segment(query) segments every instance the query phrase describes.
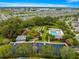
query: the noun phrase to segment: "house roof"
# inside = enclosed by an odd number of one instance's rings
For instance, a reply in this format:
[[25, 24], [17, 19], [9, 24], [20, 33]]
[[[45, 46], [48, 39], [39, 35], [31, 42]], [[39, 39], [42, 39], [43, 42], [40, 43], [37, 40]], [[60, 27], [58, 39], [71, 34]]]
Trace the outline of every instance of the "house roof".
[[19, 35], [18, 37], [17, 35], [16, 41], [25, 41], [26, 40], [26, 36], [24, 35]]

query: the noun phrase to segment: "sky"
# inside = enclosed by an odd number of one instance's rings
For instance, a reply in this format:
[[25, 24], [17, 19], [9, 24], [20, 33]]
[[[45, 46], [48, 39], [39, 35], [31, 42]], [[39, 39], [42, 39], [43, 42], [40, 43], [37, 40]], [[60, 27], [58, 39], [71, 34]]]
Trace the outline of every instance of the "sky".
[[79, 5], [79, 0], [0, 0], [0, 7], [77, 7], [78, 9]]

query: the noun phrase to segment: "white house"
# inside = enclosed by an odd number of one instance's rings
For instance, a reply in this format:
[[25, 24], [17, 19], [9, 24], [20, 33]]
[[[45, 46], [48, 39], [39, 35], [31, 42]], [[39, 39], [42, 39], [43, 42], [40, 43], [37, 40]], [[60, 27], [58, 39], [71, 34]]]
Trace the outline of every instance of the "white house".
[[26, 41], [26, 36], [24, 35], [19, 35], [18, 37], [17, 35], [16, 42]]
[[61, 39], [64, 34], [62, 30], [60, 29], [53, 28], [49, 28], [49, 34], [56, 36], [54, 37], [60, 39]]

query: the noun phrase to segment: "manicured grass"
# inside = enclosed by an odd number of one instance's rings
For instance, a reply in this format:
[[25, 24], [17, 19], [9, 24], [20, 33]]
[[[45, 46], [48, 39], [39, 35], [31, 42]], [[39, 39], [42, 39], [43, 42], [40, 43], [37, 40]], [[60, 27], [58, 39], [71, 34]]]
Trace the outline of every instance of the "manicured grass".
[[63, 43], [60, 41], [54, 41], [52, 42], [59, 43]]

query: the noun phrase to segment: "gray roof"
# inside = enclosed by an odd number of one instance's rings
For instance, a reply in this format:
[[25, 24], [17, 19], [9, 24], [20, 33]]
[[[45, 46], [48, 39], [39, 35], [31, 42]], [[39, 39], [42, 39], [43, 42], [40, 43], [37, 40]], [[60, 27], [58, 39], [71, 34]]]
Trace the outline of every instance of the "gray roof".
[[18, 37], [17, 35], [16, 41], [25, 41], [26, 40], [26, 36], [24, 35], [19, 35]]

